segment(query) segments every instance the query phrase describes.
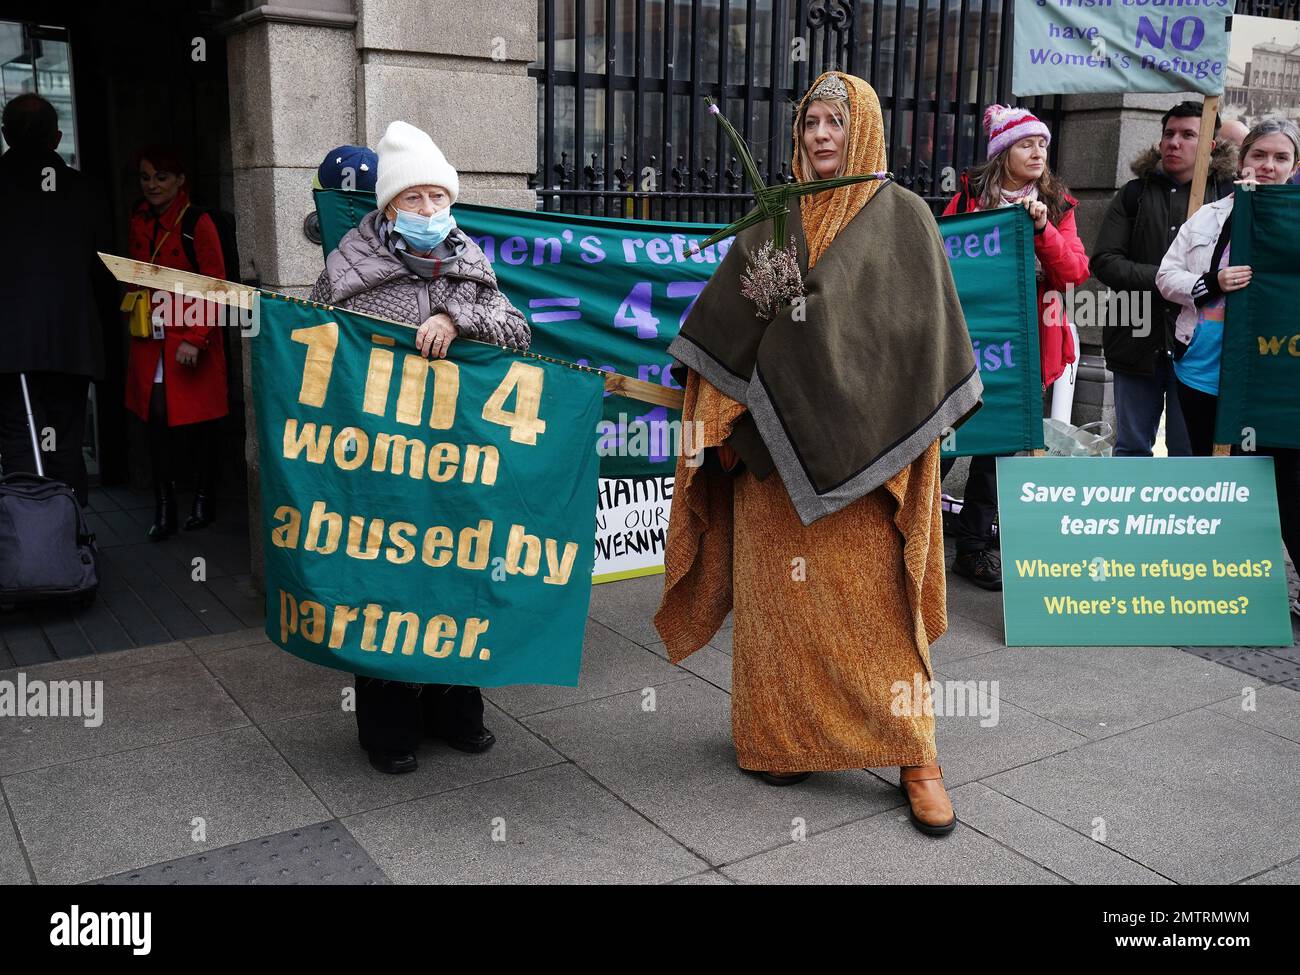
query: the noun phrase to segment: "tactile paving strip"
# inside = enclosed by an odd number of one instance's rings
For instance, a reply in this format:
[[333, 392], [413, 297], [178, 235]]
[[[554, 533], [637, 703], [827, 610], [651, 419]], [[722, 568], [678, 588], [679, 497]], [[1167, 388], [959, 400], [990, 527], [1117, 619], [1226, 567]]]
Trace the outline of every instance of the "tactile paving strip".
[[346, 829], [337, 822], [329, 822], [273, 835], [126, 872], [93, 883], [107, 885], [373, 885], [390, 883], [388, 879]]
[[1300, 678], [1300, 665], [1259, 649], [1238, 648], [1238, 652], [1213, 658], [1218, 663], [1271, 683], [1281, 683]]

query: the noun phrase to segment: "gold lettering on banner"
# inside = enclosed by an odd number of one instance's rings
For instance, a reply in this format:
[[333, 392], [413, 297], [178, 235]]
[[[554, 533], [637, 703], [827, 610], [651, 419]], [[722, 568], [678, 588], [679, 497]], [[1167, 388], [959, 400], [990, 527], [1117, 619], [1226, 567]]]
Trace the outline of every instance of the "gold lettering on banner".
[[298, 400], [301, 404], [318, 407], [323, 406], [332, 373], [332, 366], [338, 343], [338, 325], [334, 321], [320, 325], [295, 329], [290, 334], [292, 341], [308, 345]]
[[[327, 510], [324, 501], [315, 501], [311, 507], [304, 544], [304, 550], [324, 555], [332, 554], [337, 548], [342, 531], [342, 515]], [[326, 535], [323, 543], [318, 539], [322, 525], [325, 525]]]
[[301, 616], [299, 628], [300, 635], [308, 641], [319, 644], [324, 640], [326, 614], [324, 606], [318, 602], [304, 599], [299, 606]]
[[[473, 483], [477, 478], [485, 485], [492, 485], [496, 482], [499, 465], [499, 452], [494, 445], [484, 445], [470, 444], [465, 447], [463, 462], [463, 479], [465, 483]], [[483, 460], [483, 469], [481, 479], [478, 471], [480, 456]]]
[[[508, 537], [505, 568], [510, 575], [522, 573], [529, 576], [536, 575], [540, 566], [542, 551], [542, 545], [538, 536], [525, 533], [524, 526], [513, 524]], [[524, 563], [520, 566], [520, 555], [526, 549], [527, 553]]]
[[423, 653], [428, 656], [436, 658], [447, 658], [455, 648], [454, 638], [457, 631], [456, 621], [449, 616], [441, 614], [433, 617], [427, 622], [423, 643]]
[[546, 558], [548, 571], [543, 580], [547, 584], [565, 585], [568, 581], [579, 546], [574, 541], [566, 544], [562, 559], [558, 555], [558, 545], [556, 539], [546, 538], [545, 543]]
[[327, 455], [333, 430], [330, 424], [323, 425], [318, 429], [314, 422], [303, 423], [300, 429], [298, 419], [290, 417], [286, 419], [282, 445], [284, 458], [291, 460], [297, 459], [305, 448], [308, 462], [319, 464], [323, 463]]
[[358, 609], [344, 605], [335, 605], [330, 638], [328, 645], [330, 649], [340, 649], [344, 641], [348, 624], [356, 620], [360, 613]]
[[288, 636], [297, 632], [298, 622], [298, 605], [294, 596], [280, 589], [280, 635], [281, 643], [287, 641]]
[[[383, 535], [384, 521], [380, 518], [371, 518], [367, 530], [364, 517], [352, 515], [349, 519], [348, 538], [346, 552], [348, 556], [362, 560], [377, 560]], [[365, 530], [365, 544], [364, 549], [360, 538]]]
[[452, 428], [454, 422], [459, 390], [459, 366], [454, 362], [442, 359], [428, 360], [428, 365], [434, 374], [434, 395], [429, 424], [430, 428], [443, 430]]
[[[543, 386], [544, 372], [540, 367], [514, 361], [500, 384], [485, 403], [482, 413], [483, 420], [508, 427], [512, 442], [536, 445], [538, 434], [545, 432], [547, 423], [538, 417]], [[505, 403], [512, 391], [515, 395], [515, 407], [512, 412], [505, 409]]]
[[[469, 616], [461, 626], [456, 619], [446, 613], [437, 613], [425, 619], [419, 612], [388, 609], [373, 601], [362, 608], [335, 603], [330, 612], [323, 603], [304, 599], [300, 603], [293, 594], [281, 589], [279, 593], [281, 641], [296, 633], [310, 643], [323, 644], [328, 631], [328, 649], [339, 651], [347, 641], [349, 626], [360, 617], [364, 620], [359, 645], [363, 651], [414, 656], [417, 643], [422, 643], [422, 653], [430, 658], [445, 659], [456, 653], [459, 636], [459, 658], [486, 661], [493, 655], [488, 647], [479, 645], [479, 640], [491, 627], [488, 619]], [[381, 624], [383, 628], [382, 640], [376, 644]]]
[[392, 564], [405, 564], [411, 562], [415, 556], [415, 546], [408, 536], [414, 536], [418, 529], [413, 523], [400, 521], [389, 524], [389, 537], [391, 544], [385, 552], [385, 559]]
[[427, 530], [424, 537], [421, 556], [423, 563], [436, 568], [447, 565], [451, 560], [453, 552], [452, 544], [453, 540], [453, 533], [450, 527], [444, 526], [436, 526]]
[[488, 563], [490, 541], [494, 526], [490, 519], [482, 519], [476, 528], [464, 527], [460, 534], [457, 562], [458, 567], [466, 569], [479, 570], [485, 569]]
[[[394, 359], [394, 354], [386, 349], [371, 347], [362, 407], [363, 411], [374, 415], [383, 416], [385, 412], [390, 384]], [[393, 340], [381, 335], [371, 335], [372, 342], [381, 345], [393, 345]]]
[[422, 356], [410, 354], [404, 357], [401, 383], [396, 410], [396, 421], [408, 425], [418, 425], [421, 421], [428, 373], [432, 371], [434, 375], [434, 391], [429, 426], [434, 429], [449, 429], [454, 425], [459, 389], [459, 367], [454, 361], [439, 359], [426, 360]]
[[462, 643], [459, 657], [468, 658], [473, 656], [478, 637], [488, 629], [488, 623], [480, 618], [470, 617], [466, 621], [462, 637]]
[[[369, 452], [369, 437], [362, 429], [353, 427], [341, 429], [335, 439], [333, 453], [335, 464], [342, 470], [348, 471], [355, 470], [362, 466], [365, 462]], [[345, 455], [350, 444], [354, 440], [355, 448], [354, 456], [350, 459]]]
[[395, 648], [399, 625], [405, 624], [404, 636], [401, 653], [405, 655], [413, 655], [419, 634], [420, 620], [419, 615], [413, 612], [405, 612], [391, 611], [388, 616], [381, 650], [385, 653], [391, 654]]
[[363, 611], [364, 624], [362, 637], [360, 643], [361, 650], [376, 652], [375, 635], [378, 621], [383, 617], [383, 608], [376, 604], [370, 602]]
[[[420, 479], [424, 472], [426, 452], [426, 443], [416, 438], [408, 438], [402, 434], [376, 433], [373, 451], [372, 470], [382, 471], [390, 465], [388, 460], [390, 445], [395, 448], [390, 469], [392, 474], [400, 475], [407, 469], [412, 479]], [[406, 463], [408, 449], [410, 456], [410, 464]]]
[[278, 547], [287, 548], [296, 548], [298, 544], [301, 522], [301, 514], [299, 510], [289, 505], [280, 505], [273, 514], [273, 518], [283, 523], [271, 530], [271, 542]]
[[451, 480], [457, 474], [459, 459], [459, 449], [455, 444], [443, 442], [433, 446], [428, 459], [428, 475], [430, 480], [441, 483]]

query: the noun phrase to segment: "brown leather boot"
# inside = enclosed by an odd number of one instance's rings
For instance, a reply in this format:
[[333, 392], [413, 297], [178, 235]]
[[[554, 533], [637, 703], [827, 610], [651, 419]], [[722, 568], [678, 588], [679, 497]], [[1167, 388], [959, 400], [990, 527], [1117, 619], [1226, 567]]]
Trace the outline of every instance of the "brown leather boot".
[[955, 828], [956, 820], [952, 805], [942, 781], [942, 768], [936, 763], [923, 766], [900, 766], [900, 788], [908, 798], [910, 805], [910, 817], [914, 825], [923, 832], [930, 835], [946, 835]]

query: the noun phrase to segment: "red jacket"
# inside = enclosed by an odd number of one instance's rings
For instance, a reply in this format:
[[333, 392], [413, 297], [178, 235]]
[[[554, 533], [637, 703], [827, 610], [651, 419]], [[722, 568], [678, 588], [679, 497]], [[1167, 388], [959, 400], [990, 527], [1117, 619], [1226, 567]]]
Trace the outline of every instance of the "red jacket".
[[[164, 328], [163, 340], [131, 337], [126, 382], [125, 406], [142, 419], [147, 420], [156, 364], [162, 358], [169, 427], [219, 418], [228, 413], [227, 372], [222, 336], [217, 326], [184, 324], [183, 312], [180, 323]], [[152, 263], [224, 279], [226, 275], [217, 228], [209, 215], [201, 215], [194, 227], [194, 251], [199, 267], [191, 266], [182, 243], [180, 218], [189, 198], [183, 189], [160, 219], [143, 200], [131, 213], [128, 236], [128, 254], [135, 260], [150, 261], [154, 247], [168, 228], [172, 228]], [[176, 361], [176, 351], [184, 340], [200, 349], [195, 366], [183, 366]], [[202, 321], [219, 321], [224, 308], [205, 302]], [[197, 307], [189, 315], [198, 315]]]
[[[1035, 254], [1044, 272], [1038, 283], [1039, 331], [1041, 376], [1044, 389], [1053, 383], [1078, 356], [1058, 293], [1048, 296], [1048, 292], [1064, 293], [1068, 285], [1081, 286], [1091, 275], [1085, 249], [1078, 235], [1073, 211], [1079, 201], [1066, 194], [1067, 208], [1055, 225], [1049, 220], [1044, 230], [1034, 234]], [[944, 211], [945, 216], [959, 212], [970, 212], [980, 209], [978, 199], [971, 191], [967, 174], [962, 173], [962, 190], [950, 200]]]

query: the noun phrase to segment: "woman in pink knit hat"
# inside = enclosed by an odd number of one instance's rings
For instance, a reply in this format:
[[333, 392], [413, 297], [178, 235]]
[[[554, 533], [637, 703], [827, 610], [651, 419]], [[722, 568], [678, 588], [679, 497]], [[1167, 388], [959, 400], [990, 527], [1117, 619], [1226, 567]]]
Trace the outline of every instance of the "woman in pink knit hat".
[[[1090, 277], [1088, 258], [1076, 228], [1074, 209], [1078, 202], [1048, 166], [1047, 152], [1052, 136], [1047, 126], [1027, 109], [994, 104], [984, 113], [984, 127], [988, 137], [987, 162], [961, 176], [961, 189], [948, 204], [943, 215], [1022, 205], [1034, 222], [1034, 244], [1038, 294], [1041, 379], [1044, 392], [1078, 357], [1060, 296], [1069, 285], [1080, 286]], [[993, 524], [997, 511], [994, 457], [972, 457], [963, 508], [957, 520], [954, 572], [987, 589], [1001, 589], [1000, 559], [994, 551]]]

